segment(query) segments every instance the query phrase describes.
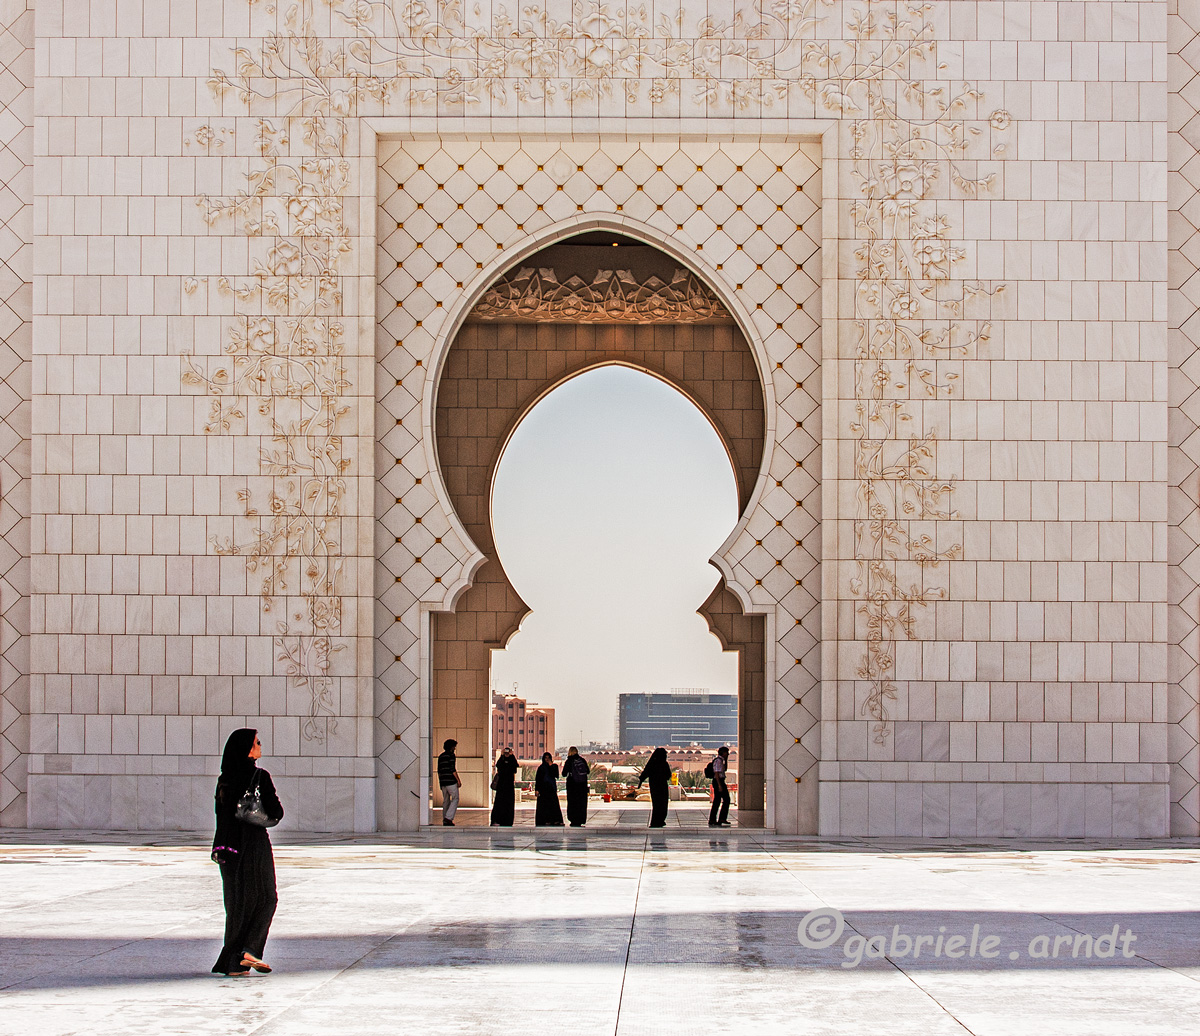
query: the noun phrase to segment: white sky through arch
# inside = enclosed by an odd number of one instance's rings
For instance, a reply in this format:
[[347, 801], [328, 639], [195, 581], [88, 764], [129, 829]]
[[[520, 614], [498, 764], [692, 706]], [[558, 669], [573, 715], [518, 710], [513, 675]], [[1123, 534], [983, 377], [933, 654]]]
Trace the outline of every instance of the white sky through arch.
[[617, 694], [626, 691], [667, 691], [677, 687], [706, 687], [714, 693], [736, 693], [736, 654], [723, 652], [696, 610], [717, 583], [718, 573], [707, 561], [730, 533], [738, 518], [736, 485], [729, 457], [711, 424], [690, 400], [660, 380], [629, 368], [609, 365], [571, 379], [541, 400], [518, 426], [500, 461], [492, 499], [493, 534], [509, 578], [532, 610], [506, 651], [492, 653], [492, 687], [507, 694], [517, 681], [520, 696], [556, 709], [557, 744], [614, 739]]

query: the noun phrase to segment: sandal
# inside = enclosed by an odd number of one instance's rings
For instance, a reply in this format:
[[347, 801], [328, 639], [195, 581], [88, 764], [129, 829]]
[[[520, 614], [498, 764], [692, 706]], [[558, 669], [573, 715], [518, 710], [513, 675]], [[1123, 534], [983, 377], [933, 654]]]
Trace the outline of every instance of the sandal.
[[241, 963], [242, 967], [249, 969], [251, 968], [256, 971], [263, 974], [267, 974], [271, 973], [272, 969], [269, 965], [249, 954], [245, 954]]

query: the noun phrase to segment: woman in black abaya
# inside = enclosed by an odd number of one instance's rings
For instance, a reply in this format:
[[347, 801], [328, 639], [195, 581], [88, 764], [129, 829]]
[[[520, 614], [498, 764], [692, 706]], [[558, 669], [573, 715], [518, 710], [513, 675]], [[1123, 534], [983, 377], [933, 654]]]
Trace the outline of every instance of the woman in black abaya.
[[567, 799], [567, 819], [572, 827], [585, 826], [587, 817], [588, 789], [587, 778], [591, 768], [579, 753], [577, 747], [571, 746], [563, 766]]
[[659, 747], [654, 750], [637, 781], [639, 788], [643, 782], [649, 781], [652, 804], [652, 808], [649, 826], [653, 828], [664, 827], [668, 808], [669, 793], [668, 788], [672, 772], [667, 757], [665, 748]]
[[272, 969], [261, 959], [277, 903], [276, 879], [271, 844], [266, 828], [241, 821], [236, 816], [237, 803], [256, 779], [266, 814], [277, 822], [284, 814], [269, 773], [255, 766], [262, 753], [262, 746], [255, 729], [241, 728], [230, 734], [224, 749], [215, 797], [216, 831], [211, 856], [220, 866], [226, 915], [224, 945], [212, 972], [231, 976], [244, 976], [255, 970], [268, 974]]
[[537, 798], [535, 821], [535, 826], [563, 826], [564, 822], [557, 790], [557, 782], [559, 775], [559, 767], [553, 763], [551, 753], [545, 752], [542, 757], [542, 762], [535, 774], [535, 790]]
[[518, 761], [511, 748], [505, 747], [495, 764], [496, 771], [494, 786], [495, 795], [489, 823], [493, 826], [513, 826], [515, 810], [515, 794], [514, 779], [519, 767]]

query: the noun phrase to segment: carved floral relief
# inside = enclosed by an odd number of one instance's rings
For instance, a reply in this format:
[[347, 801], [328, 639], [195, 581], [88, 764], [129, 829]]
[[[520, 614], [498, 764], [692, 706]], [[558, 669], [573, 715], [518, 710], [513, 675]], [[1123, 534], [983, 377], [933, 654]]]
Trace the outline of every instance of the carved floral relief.
[[[206, 222], [261, 240], [266, 246], [249, 277], [216, 277], [216, 292], [234, 301], [238, 315], [227, 323], [223, 358], [208, 362], [187, 358], [182, 382], [205, 389], [211, 401], [205, 433], [216, 434], [266, 429], [259, 457], [259, 474], [271, 477], [273, 487], [263, 498], [247, 489], [238, 494], [247, 535], [213, 539], [212, 550], [219, 555], [245, 555], [247, 572], [257, 581], [263, 614], [274, 616], [275, 660], [290, 686], [309, 692], [310, 708], [301, 732], [305, 740], [321, 743], [336, 729], [337, 702], [331, 668], [332, 656], [348, 647], [342, 635], [344, 546], [338, 533], [350, 459], [344, 452], [337, 422], [350, 411], [343, 399], [349, 386], [344, 361], [342, 258], [351, 250], [342, 212], [349, 179], [344, 153], [344, 123], [312, 111], [296, 121], [258, 121], [259, 160], [249, 174], [247, 188], [228, 198], [198, 198]], [[297, 131], [313, 154], [296, 159], [288, 138]], [[209, 147], [217, 133], [205, 125], [196, 135], [196, 142]]]
[[[730, 17], [651, 14], [651, 7], [576, 0], [569, 20], [557, 21], [541, 5], [496, 5], [486, 25], [466, 0], [299, 0], [277, 11], [267, 0], [247, 0], [261, 34], [238, 46], [209, 82], [217, 98], [234, 98], [258, 119], [259, 150], [242, 190], [198, 200], [209, 223], [264, 243], [253, 275], [216, 278], [216, 288], [235, 303], [221, 359], [189, 359], [183, 380], [206, 391], [211, 401], [209, 433], [243, 432], [258, 418], [271, 428], [259, 467], [277, 486], [264, 500], [248, 493], [243, 516], [253, 532], [212, 545], [215, 551], [246, 556], [248, 570], [259, 577], [263, 610], [278, 615], [276, 654], [290, 681], [311, 691], [313, 705], [305, 737], [321, 738], [320, 717], [332, 714], [330, 657], [340, 646], [344, 544], [335, 535], [349, 462], [340, 439], [349, 386], [343, 364], [343, 280], [351, 255], [343, 205], [361, 188], [351, 181], [348, 121], [363, 113], [515, 114], [535, 101], [545, 113], [555, 105], [640, 103], [668, 114], [680, 97], [736, 117], [785, 116], [797, 90], [817, 116], [849, 121], [855, 198], [850, 213], [854, 255], [854, 561], [856, 575], [840, 590], [855, 601], [862, 654], [855, 675], [875, 742], [887, 742], [896, 692], [895, 644], [921, 637], [918, 619], [927, 604], [946, 596], [945, 564], [962, 555], [958, 545], [941, 546], [923, 529], [953, 516], [953, 483], [937, 466], [938, 430], [915, 421], [911, 401], [956, 395], [957, 373], [944, 359], [968, 357], [988, 336], [987, 297], [1001, 290], [955, 278], [965, 254], [936, 198], [978, 196], [994, 185], [972, 168], [980, 157], [1003, 153], [1007, 113], [986, 114], [976, 88], [939, 79], [935, 5], [891, 0], [762, 0], [729, 6]], [[542, 277], [534, 294], [580, 309], [605, 306], [613, 291], [675, 306], [674, 286], [628, 286], [617, 275], [604, 285], [550, 285]], [[524, 304], [533, 276], [524, 285], [504, 281], [484, 302], [497, 312]], [[197, 130], [191, 144], [209, 154], [223, 146], [217, 128]], [[324, 38], [316, 26], [331, 17], [344, 36]], [[685, 286], [686, 305], [709, 305]]]
[[599, 270], [590, 284], [575, 275], [561, 282], [553, 269], [522, 267], [490, 287], [472, 310], [472, 318], [485, 321], [518, 320], [542, 322], [597, 323], [647, 323], [667, 321], [682, 323], [729, 323], [732, 318], [714, 294], [690, 271], [676, 270], [670, 284], [653, 275], [640, 282], [627, 270]]

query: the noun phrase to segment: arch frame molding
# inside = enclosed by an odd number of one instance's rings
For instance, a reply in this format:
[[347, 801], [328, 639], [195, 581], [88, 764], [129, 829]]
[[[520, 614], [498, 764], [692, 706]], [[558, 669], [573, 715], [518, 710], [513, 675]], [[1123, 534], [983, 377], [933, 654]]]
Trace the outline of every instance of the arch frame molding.
[[[549, 382], [520, 407], [516, 418], [501, 437], [502, 443], [488, 485], [489, 500], [494, 494], [495, 482], [500, 463], [517, 429], [539, 404], [558, 389], [578, 377], [605, 367], [618, 366], [644, 374], [667, 386], [681, 395], [698, 410], [716, 434], [734, 472], [736, 487], [740, 499], [742, 487], [737, 478], [738, 463], [726, 434], [709, 406], [688, 389], [687, 385], [674, 380], [663, 372], [632, 359], [621, 357], [586, 363]], [[765, 456], [755, 481], [747, 492], [747, 505], [743, 508], [737, 525], [710, 561], [715, 566], [720, 553], [727, 548], [741, 524], [744, 517], [749, 514], [765, 475]], [[759, 614], [763, 612], [739, 597], [750, 614]], [[439, 470], [439, 486], [444, 489], [444, 479]], [[460, 324], [450, 342], [451, 347], [462, 325]], [[436, 408], [436, 391], [432, 405]]]
[[[835, 398], [833, 364], [820, 365], [822, 314], [834, 311], [837, 262], [835, 195], [835, 122], [799, 120], [769, 139], [758, 132], [703, 142], [679, 134], [558, 139], [518, 132], [507, 138], [398, 133], [384, 120], [371, 120], [376, 161], [363, 164], [378, 176], [370, 215], [376, 231], [376, 416], [375, 721], [377, 826], [382, 830], [406, 830], [428, 823], [431, 759], [432, 613], [452, 611], [485, 559], [455, 513], [438, 466], [433, 419], [440, 375], [453, 341], [478, 299], [504, 271], [550, 243], [590, 230], [617, 231], [658, 248], [703, 279], [729, 309], [756, 359], [764, 393], [765, 438], [759, 475], [736, 527], [711, 560], [746, 614], [765, 619], [766, 828], [787, 833], [817, 833], [820, 740], [822, 553], [821, 444], [831, 416], [821, 405]], [[792, 153], [813, 168], [794, 189], [811, 209], [798, 222], [744, 222], [746, 240], [702, 241], [608, 198], [570, 199], [568, 213], [562, 196], [574, 178], [563, 156], [578, 157], [590, 148], [593, 159], [609, 151], [670, 156], [649, 176], [673, 170], [685, 197], [682, 152], [753, 155], [764, 180], [768, 157], [782, 173]], [[515, 155], [540, 157], [560, 184], [535, 210], [547, 218], [506, 238], [462, 201], [452, 210], [438, 194], [449, 192], [454, 174], [484, 176], [483, 153], [502, 171]], [[754, 277], [772, 257], [746, 265], [744, 248], [762, 236], [795, 267], [796, 283], [781, 293], [774, 278]], [[459, 231], [452, 258], [433, 259], [435, 241], [463, 211], [472, 217], [476, 234]], [[804, 242], [803, 223], [819, 219], [820, 235]], [[436, 177], [423, 178], [421, 156], [434, 156]], [[437, 300], [438, 284], [428, 285], [430, 269], [453, 303]], [[431, 197], [432, 216], [416, 198]], [[573, 173], [593, 173], [583, 159]], [[446, 163], [447, 148], [464, 161]], [[771, 201], [771, 208], [783, 214], [786, 202]], [[453, 267], [455, 279], [436, 276]], [[652, 209], [661, 218], [667, 202]]]

